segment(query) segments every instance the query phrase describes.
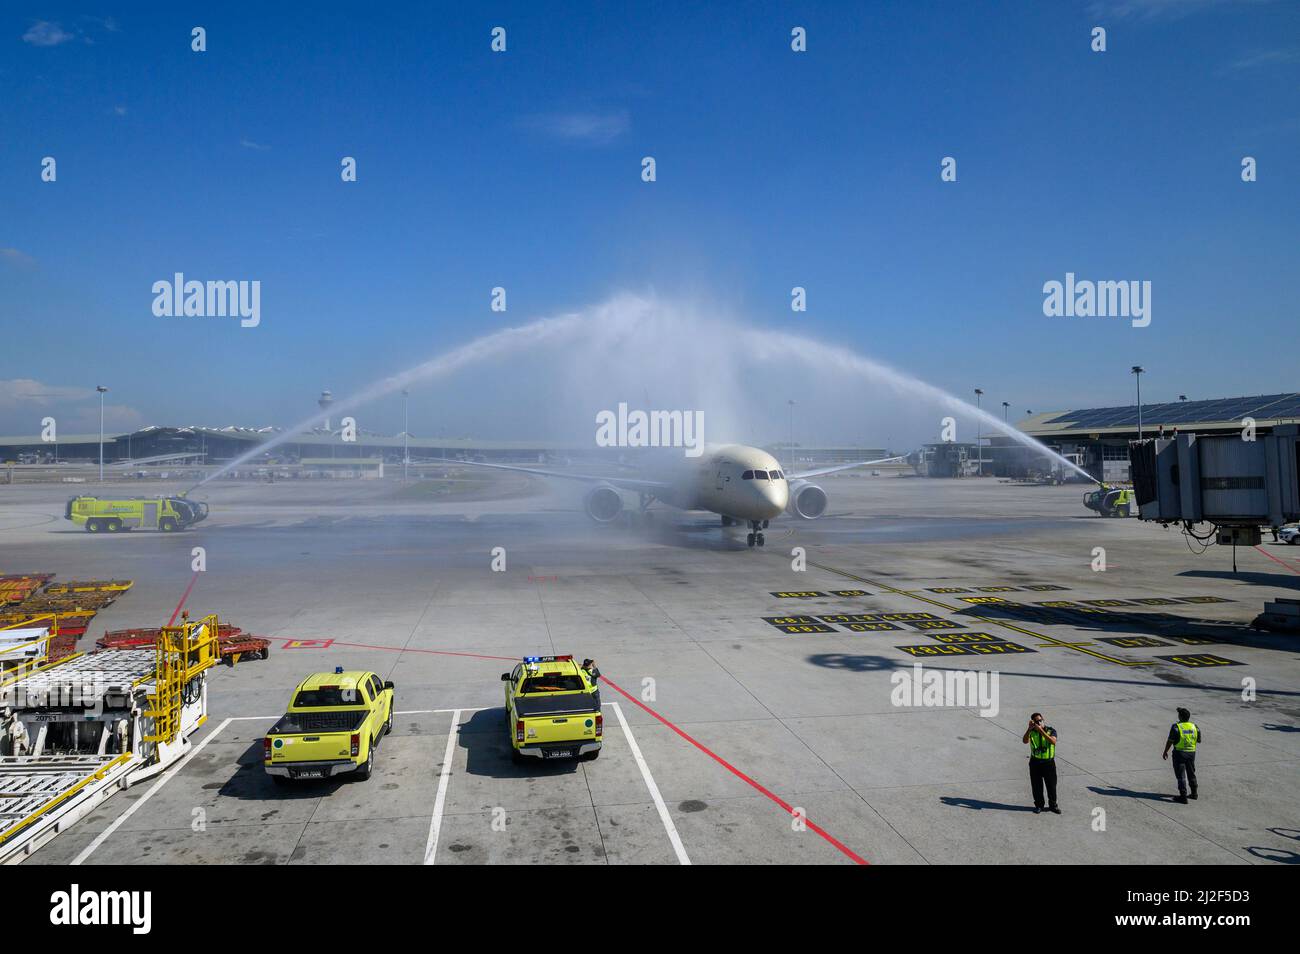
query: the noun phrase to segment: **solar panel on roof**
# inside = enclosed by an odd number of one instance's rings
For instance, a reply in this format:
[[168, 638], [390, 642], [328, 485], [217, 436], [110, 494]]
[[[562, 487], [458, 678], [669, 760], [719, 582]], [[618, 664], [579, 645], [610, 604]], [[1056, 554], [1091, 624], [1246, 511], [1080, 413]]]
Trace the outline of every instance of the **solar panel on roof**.
[[[1262, 420], [1300, 417], [1300, 393], [1279, 394], [1143, 405], [1142, 419], [1145, 426], [1175, 425], [1231, 421], [1238, 421], [1247, 416]], [[1134, 406], [1083, 409], [1065, 412], [1053, 417], [1045, 423], [1061, 425], [1076, 429], [1098, 429], [1112, 427], [1136, 427], [1138, 422], [1138, 407]]]

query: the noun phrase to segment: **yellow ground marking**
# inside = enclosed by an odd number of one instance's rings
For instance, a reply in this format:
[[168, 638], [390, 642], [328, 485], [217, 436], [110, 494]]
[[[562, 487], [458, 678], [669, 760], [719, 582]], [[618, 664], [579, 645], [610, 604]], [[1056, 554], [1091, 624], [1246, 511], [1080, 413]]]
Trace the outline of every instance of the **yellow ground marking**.
[[[1091, 643], [1065, 641], [1046, 634], [1038, 633], [1006, 621], [977, 615], [973, 618], [990, 625], [997, 626], [1043, 641], [1046, 648], [1062, 648], [1069, 649], [1115, 664], [1128, 667], [1154, 665], [1152, 661], [1123, 659], [1087, 648]], [[951, 612], [967, 612], [968, 608], [953, 606], [919, 592], [900, 589], [881, 582], [862, 577], [834, 567], [809, 560], [808, 564], [815, 567], [887, 592], [919, 600]]]

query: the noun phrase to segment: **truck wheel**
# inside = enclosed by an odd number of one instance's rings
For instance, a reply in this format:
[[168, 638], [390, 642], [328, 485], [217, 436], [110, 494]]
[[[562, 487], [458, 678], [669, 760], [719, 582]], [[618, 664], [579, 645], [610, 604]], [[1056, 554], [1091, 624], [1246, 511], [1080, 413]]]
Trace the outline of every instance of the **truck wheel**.
[[525, 757], [520, 754], [518, 750], [513, 747], [513, 744], [510, 749], [512, 763], [519, 765], [524, 764]]
[[106, 529], [110, 532], [119, 532], [122, 528], [122, 524], [120, 519], [113, 518], [107, 521]]
[[601, 749], [598, 749], [592, 752], [584, 754], [581, 758], [584, 761], [594, 761], [599, 757]]
[[173, 532], [178, 528], [174, 518], [166, 517], [159, 521], [159, 529], [163, 532]]
[[391, 734], [393, 726], [393, 709], [390, 704], [390, 711], [386, 723], [384, 724], [383, 731], [384, 735], [387, 736]]
[[101, 526], [98, 519], [89, 519], [86, 523], [86, 531], [92, 533], [97, 533], [101, 531]]
[[284, 786], [288, 785], [289, 781], [288, 777], [277, 775], [270, 776], [276, 786]]
[[373, 740], [371, 740], [367, 758], [357, 771], [358, 778], [363, 781], [370, 779], [373, 771], [375, 745]]

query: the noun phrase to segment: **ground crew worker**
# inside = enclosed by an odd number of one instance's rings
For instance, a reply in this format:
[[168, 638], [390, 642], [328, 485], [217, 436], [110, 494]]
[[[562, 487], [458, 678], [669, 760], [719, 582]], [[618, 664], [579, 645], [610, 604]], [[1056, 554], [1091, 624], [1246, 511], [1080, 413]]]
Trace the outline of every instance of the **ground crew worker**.
[[585, 672], [588, 679], [592, 686], [598, 685], [600, 674], [600, 670], [596, 667], [593, 659], [585, 658], [581, 665], [581, 669]]
[[[1179, 792], [1176, 802], [1185, 805], [1189, 799], [1197, 800], [1197, 780], [1195, 766], [1195, 755], [1197, 747], [1201, 740], [1200, 730], [1191, 720], [1190, 710], [1180, 707], [1177, 711], [1179, 721], [1172, 725], [1166, 741], [1162, 758], [1168, 760], [1171, 747], [1173, 748], [1173, 765]], [[1190, 784], [1190, 795], [1187, 789]]]
[[1045, 805], [1044, 786], [1047, 794], [1046, 805], [1052, 813], [1061, 814], [1057, 801], [1057, 773], [1054, 759], [1057, 734], [1053, 726], [1045, 726], [1042, 713], [1033, 713], [1021, 742], [1030, 745], [1029, 767], [1035, 814], [1041, 813]]

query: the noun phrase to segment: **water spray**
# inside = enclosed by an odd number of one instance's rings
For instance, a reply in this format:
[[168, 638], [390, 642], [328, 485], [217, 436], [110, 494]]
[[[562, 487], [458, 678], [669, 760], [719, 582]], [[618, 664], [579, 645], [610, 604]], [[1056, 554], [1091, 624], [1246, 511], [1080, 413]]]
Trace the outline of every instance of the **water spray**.
[[[188, 489], [187, 494], [322, 424], [332, 413], [343, 413], [418, 384], [433, 381], [483, 361], [551, 343], [573, 341], [601, 346], [628, 340], [633, 334], [644, 333], [646, 315], [655, 303], [635, 296], [618, 296], [607, 306], [584, 313], [547, 318], [491, 333], [379, 381], [342, 400], [333, 401], [329, 407], [233, 459]], [[1072, 461], [1004, 421], [935, 386], [844, 348], [781, 332], [743, 327], [728, 333], [728, 340], [757, 362], [782, 364], [794, 358], [819, 371], [838, 370], [890, 388], [893, 392], [959, 413], [976, 416], [983, 424], [1102, 486], [1102, 482]]]

